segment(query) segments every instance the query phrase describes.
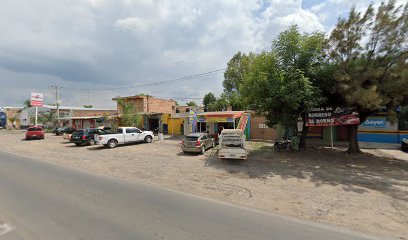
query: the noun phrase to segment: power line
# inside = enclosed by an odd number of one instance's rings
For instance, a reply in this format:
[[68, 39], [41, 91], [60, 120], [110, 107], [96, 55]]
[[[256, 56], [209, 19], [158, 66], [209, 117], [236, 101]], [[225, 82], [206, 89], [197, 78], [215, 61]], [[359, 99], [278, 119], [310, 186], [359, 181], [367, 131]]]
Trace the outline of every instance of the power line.
[[179, 78], [162, 81], [154, 82], [152, 83], [142, 84], [131, 86], [126, 87], [106, 88], [76, 88], [64, 87], [64, 89], [74, 90], [87, 91], [91, 91], [89, 90], [96, 91], [117, 90], [127, 89], [131, 89], [149, 86], [155, 86], [168, 83], [182, 81], [194, 79], [211, 76], [216, 75], [220, 73], [226, 69], [227, 68], [222, 68], [224, 69], [220, 69], [203, 73], [188, 76]]

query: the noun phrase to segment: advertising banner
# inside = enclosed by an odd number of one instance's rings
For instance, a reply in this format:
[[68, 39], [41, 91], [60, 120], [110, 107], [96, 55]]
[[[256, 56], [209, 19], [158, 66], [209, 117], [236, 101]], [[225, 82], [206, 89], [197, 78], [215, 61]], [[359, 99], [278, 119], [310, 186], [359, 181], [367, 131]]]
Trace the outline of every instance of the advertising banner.
[[30, 102], [31, 100], [31, 105], [34, 107], [41, 107], [43, 106], [43, 102], [44, 98], [43, 93], [38, 93], [32, 92], [31, 95]]
[[306, 120], [306, 126], [326, 126], [347, 125], [356, 125], [360, 124], [359, 114], [353, 108], [341, 107], [334, 108], [332, 107], [326, 107], [322, 108], [315, 108], [311, 109], [311, 111], [307, 113]]

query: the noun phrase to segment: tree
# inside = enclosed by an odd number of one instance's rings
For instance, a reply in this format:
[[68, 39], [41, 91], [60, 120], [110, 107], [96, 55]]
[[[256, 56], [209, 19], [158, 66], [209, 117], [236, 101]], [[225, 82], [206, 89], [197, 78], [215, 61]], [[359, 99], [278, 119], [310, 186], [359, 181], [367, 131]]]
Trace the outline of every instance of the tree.
[[216, 103], [216, 98], [212, 92], [208, 92], [210, 93], [205, 94], [203, 101], [203, 105], [205, 110], [208, 111], [206, 110], [211, 110], [210, 107], [215, 101]]
[[243, 100], [240, 91], [240, 85], [242, 84], [244, 75], [249, 66], [249, 59], [253, 53], [250, 53], [248, 56], [239, 52], [231, 58], [227, 64], [227, 68], [224, 74], [224, 82], [223, 80], [224, 94], [225, 98], [227, 98], [229, 104], [233, 110], [245, 110], [247, 105]]
[[93, 108], [93, 105], [83, 105], [84, 108]]
[[136, 106], [130, 102], [129, 102], [124, 99], [119, 99], [117, 100], [122, 109], [122, 114], [120, 117], [120, 121], [122, 125], [136, 127], [141, 127], [143, 119], [141, 114], [139, 114], [136, 110]]
[[197, 107], [197, 104], [193, 101], [189, 101], [191, 102], [186, 103], [187, 106], [192, 107]]
[[[343, 102], [348, 106], [354, 107], [359, 113], [361, 123], [369, 116], [377, 112], [380, 107], [386, 107], [390, 118], [395, 119], [397, 106], [408, 103], [408, 80], [407, 76], [408, 58], [408, 5], [395, 7], [395, 0], [391, 0], [386, 3], [381, 3], [376, 12], [371, 3], [363, 15], [352, 8], [347, 18], [340, 18], [330, 36], [331, 49], [330, 53], [331, 61], [336, 64], [334, 76], [336, 83], [336, 89]], [[360, 152], [357, 137], [358, 125], [349, 125], [349, 142], [348, 153], [354, 153]]]
[[24, 101], [23, 104], [24, 108], [27, 108], [32, 107], [31, 103], [32, 102], [28, 99]]
[[317, 91], [309, 79], [305, 77], [302, 71], [297, 68], [292, 71], [287, 71], [281, 67], [280, 59], [274, 52], [264, 52], [253, 57], [250, 69], [245, 75], [241, 88], [242, 93], [251, 104], [252, 109], [256, 109], [257, 112], [265, 116], [268, 125], [273, 126], [279, 123], [288, 128], [297, 129], [297, 122], [300, 115], [304, 110], [314, 106], [319, 102], [316, 96]]
[[[322, 92], [326, 91], [331, 92], [332, 84], [327, 83], [333, 78], [327, 77], [332, 72], [326, 56], [327, 42], [324, 38], [324, 34], [320, 32], [316, 32], [308, 34], [301, 34], [296, 26], [292, 26], [288, 30], [281, 32], [277, 38], [272, 41], [272, 47], [270, 52], [264, 52], [260, 54], [249, 54], [244, 61], [244, 68], [243, 81], [239, 87], [239, 92], [251, 109], [253, 109], [265, 117], [269, 126], [273, 126], [279, 123], [288, 129], [293, 129], [296, 133], [298, 120], [301, 116], [305, 121], [305, 114], [311, 108], [317, 106], [323, 102]], [[301, 136], [300, 146], [304, 147], [308, 128], [304, 127]]]
[[[295, 112], [299, 112], [304, 124], [301, 136], [300, 147], [303, 148], [306, 146], [306, 138], [308, 129], [305, 125], [306, 121], [306, 113], [309, 109], [310, 106], [315, 106], [319, 103], [324, 104], [322, 96], [327, 96], [326, 100], [328, 100], [334, 91], [333, 86], [334, 79], [332, 78], [333, 69], [327, 60], [327, 41], [324, 33], [320, 32], [306, 33], [302, 34], [298, 31], [298, 27], [294, 25], [287, 30], [280, 33], [278, 37], [272, 42], [272, 51], [275, 55], [277, 59], [277, 66], [285, 72], [287, 76], [292, 76], [288, 73], [297, 73], [308, 79], [313, 87], [312, 89], [312, 93], [315, 98], [315, 104], [307, 103], [305, 102], [300, 104], [299, 109], [295, 110]], [[306, 96], [305, 100], [309, 101], [313, 101], [313, 99], [308, 99]]]

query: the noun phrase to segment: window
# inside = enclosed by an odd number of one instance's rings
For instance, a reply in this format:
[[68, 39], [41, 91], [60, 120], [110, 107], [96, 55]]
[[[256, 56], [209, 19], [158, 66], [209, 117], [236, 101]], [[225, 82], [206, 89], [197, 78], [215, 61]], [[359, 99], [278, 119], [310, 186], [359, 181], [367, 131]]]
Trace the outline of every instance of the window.
[[264, 123], [260, 123], [259, 126], [259, 128], [270, 128]]
[[123, 129], [122, 128], [118, 128], [120, 129], [117, 129], [117, 133], [123, 133]]
[[42, 131], [42, 128], [29, 128], [28, 131]]
[[141, 133], [141, 131], [139, 129], [135, 128], [128, 128], [127, 130], [126, 128], [126, 133]]

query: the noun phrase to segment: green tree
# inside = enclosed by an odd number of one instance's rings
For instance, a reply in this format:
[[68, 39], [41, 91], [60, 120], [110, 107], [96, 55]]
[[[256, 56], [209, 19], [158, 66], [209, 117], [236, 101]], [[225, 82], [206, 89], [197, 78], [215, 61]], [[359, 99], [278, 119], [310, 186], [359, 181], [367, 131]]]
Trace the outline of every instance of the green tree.
[[23, 104], [24, 108], [27, 108], [32, 107], [31, 103], [32, 102], [28, 99], [24, 101]]
[[244, 75], [250, 65], [248, 60], [254, 53], [250, 53], [248, 56], [239, 52], [231, 58], [227, 64], [227, 68], [224, 74], [224, 79], [223, 84], [224, 90], [224, 94], [233, 110], [246, 110], [247, 104], [243, 100], [245, 99], [241, 96], [240, 87], [241, 83], [242, 85]]
[[203, 101], [203, 105], [205, 110], [207, 111], [207, 110], [211, 111], [213, 109], [210, 109], [211, 105], [215, 103], [216, 102], [216, 98], [214, 94], [212, 92], [208, 92], [210, 93], [205, 94]]
[[227, 109], [230, 105], [229, 100], [226, 94], [223, 93], [219, 98], [216, 98], [215, 102], [214, 102], [209, 105], [209, 109], [212, 111], [226, 111]]
[[84, 108], [93, 108], [93, 105], [83, 105]]
[[302, 71], [298, 69], [288, 71], [281, 67], [280, 58], [274, 52], [264, 52], [254, 57], [253, 57], [250, 69], [245, 75], [241, 90], [243, 94], [251, 104], [252, 109], [265, 116], [269, 126], [273, 126], [279, 123], [285, 127], [294, 129], [296, 131], [298, 118], [305, 110], [318, 104], [317, 90], [309, 79], [305, 77]]
[[304, 124], [301, 136], [300, 147], [304, 148], [306, 144], [306, 137], [308, 128], [305, 126], [306, 114], [310, 106], [315, 106], [319, 103], [323, 104], [323, 95], [328, 97], [332, 96], [334, 79], [332, 78], [333, 69], [327, 60], [327, 41], [324, 33], [320, 32], [307, 33], [301, 34], [298, 30], [298, 26], [291, 26], [288, 30], [281, 32], [277, 38], [272, 43], [272, 51], [275, 55], [277, 59], [277, 66], [285, 72], [286, 76], [293, 76], [289, 73], [297, 73], [299, 77], [303, 77], [308, 79], [313, 87], [311, 90], [313, 95], [315, 98], [314, 100], [307, 97], [303, 100], [312, 101], [317, 101], [313, 104], [306, 102], [301, 102], [298, 109], [294, 110], [295, 112], [299, 112]]
[[[357, 12], [355, 8], [351, 9], [347, 18], [340, 18], [330, 36], [331, 51], [330, 55], [331, 59], [336, 65], [334, 76], [336, 83], [336, 89], [345, 105], [355, 107], [359, 113], [361, 122], [365, 121], [368, 116], [374, 114], [381, 107], [387, 107], [390, 119], [395, 119], [396, 115], [395, 110], [399, 105], [407, 103], [408, 99], [408, 80], [407, 76], [408, 58], [408, 4], [397, 7], [394, 0], [381, 4], [376, 11], [371, 3], [364, 13]], [[358, 125], [349, 125], [349, 144], [348, 153], [360, 152], [357, 137]]]
[[193, 101], [189, 101], [191, 102], [186, 103], [187, 106], [192, 107], [197, 107], [197, 104]]
[[129, 102], [124, 99], [118, 99], [118, 102], [122, 109], [122, 113], [120, 117], [120, 121], [122, 125], [127, 126], [138, 127], [140, 128], [142, 124], [143, 120], [142, 115], [140, 114], [136, 111], [136, 107], [133, 103]]

